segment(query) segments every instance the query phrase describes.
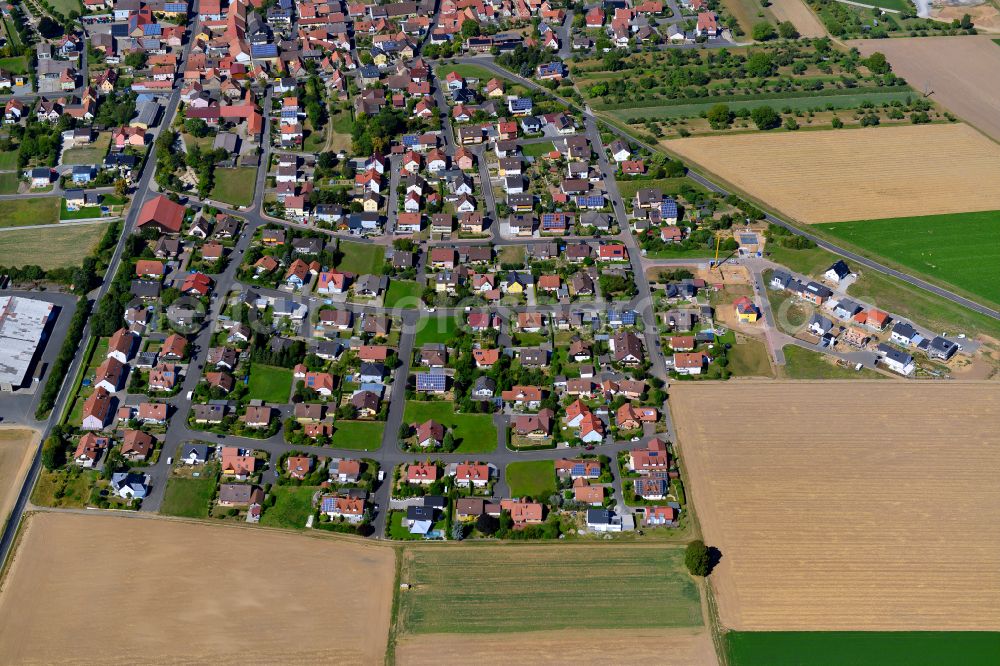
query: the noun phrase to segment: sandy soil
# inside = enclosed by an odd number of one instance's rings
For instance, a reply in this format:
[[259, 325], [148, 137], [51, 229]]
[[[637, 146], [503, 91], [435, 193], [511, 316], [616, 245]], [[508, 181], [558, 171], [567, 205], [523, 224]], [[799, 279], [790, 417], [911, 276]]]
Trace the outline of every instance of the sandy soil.
[[791, 21], [802, 37], [823, 37], [827, 34], [823, 25], [816, 16], [805, 4], [802, 0], [772, 0], [770, 10], [779, 21]]
[[665, 666], [698, 666], [718, 663], [710, 636], [705, 629], [660, 629], [656, 630], [607, 630], [563, 631], [499, 634], [439, 634], [411, 635], [401, 640], [396, 649], [396, 662], [408, 666], [443, 664], [482, 664], [495, 665], [566, 664], [653, 663]]
[[[921, 93], [932, 92], [932, 99], [996, 140], [1000, 140], [1000, 115], [996, 111], [1000, 104], [1000, 47], [987, 36], [957, 36], [876, 40], [855, 40], [847, 43], [867, 55], [878, 50], [887, 56], [895, 72]], [[957, 11], [959, 16], [966, 11], [951, 7]], [[990, 5], [989, 10], [997, 11]]]
[[676, 383], [671, 389], [671, 406], [689, 484], [707, 543], [721, 548], [722, 560], [712, 577], [723, 625], [744, 630], [1000, 630], [1000, 488], [995, 479], [1000, 459], [1000, 385], [980, 382], [825, 382], [769, 382], [733, 384]]
[[290, 664], [321, 663], [382, 664], [388, 634], [394, 577], [394, 552], [389, 548], [266, 530], [100, 515], [42, 513], [31, 516], [0, 596], [0, 664], [89, 664], [116, 661], [127, 655], [144, 663]]
[[955, 19], [961, 20], [963, 15], [968, 14], [972, 17], [974, 24], [978, 32], [1000, 32], [1000, 12], [992, 5], [987, 3], [977, 6], [958, 6], [932, 7], [931, 17], [937, 19], [949, 22]]
[[32, 456], [39, 441], [40, 434], [35, 430], [12, 426], [0, 426], [0, 527], [5, 522], [17, 499], [22, 481], [31, 464]]
[[[666, 142], [666, 147], [797, 220], [812, 223], [978, 211], [1000, 209], [1000, 188], [982, 187], [983, 182], [1000, 182], [1000, 146], [965, 124], [940, 124], [810, 132], [762, 133], [732, 136], [687, 138]], [[891, 47], [896, 40], [877, 40], [880, 47]]]

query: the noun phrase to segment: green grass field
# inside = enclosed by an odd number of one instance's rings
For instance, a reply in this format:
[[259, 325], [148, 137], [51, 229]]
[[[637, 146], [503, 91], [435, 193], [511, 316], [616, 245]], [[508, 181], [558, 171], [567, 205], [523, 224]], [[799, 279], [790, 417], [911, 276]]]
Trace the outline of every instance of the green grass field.
[[91, 489], [98, 478], [98, 472], [91, 470], [73, 469], [71, 465], [68, 469], [50, 471], [42, 469], [30, 497], [32, 503], [39, 506], [70, 508], [84, 508], [89, 501]]
[[459, 443], [455, 453], [481, 453], [493, 451], [497, 446], [497, 432], [490, 415], [478, 414], [455, 414], [453, 403], [441, 401], [424, 402], [420, 401], [406, 401], [404, 413], [404, 423], [422, 423], [430, 418], [441, 423], [452, 430], [453, 436]]
[[765, 251], [771, 260], [799, 273], [810, 276], [816, 276], [827, 270], [839, 257], [819, 247], [808, 249], [792, 249], [784, 247], [776, 242], [766, 244]]
[[17, 172], [4, 172], [0, 174], [0, 194], [16, 194], [20, 183], [19, 176]]
[[256, 169], [240, 167], [242, 168], [220, 168], [215, 171], [215, 183], [210, 195], [211, 199], [238, 206], [248, 206], [253, 202], [256, 174]]
[[[403, 633], [487, 633], [570, 629], [579, 630], [617, 628], [692, 627], [703, 626], [698, 588], [683, 568], [683, 549], [666, 547], [615, 546], [559, 547], [502, 546], [496, 547], [416, 548], [405, 551], [401, 579], [413, 587], [401, 594], [396, 625]], [[616, 663], [613, 655], [608, 655], [607, 663]]]
[[530, 497], [536, 500], [543, 501], [556, 491], [556, 480], [554, 464], [552, 460], [542, 460], [540, 461], [521, 461], [508, 464], [506, 468], [506, 480], [512, 497]]
[[80, 265], [85, 256], [90, 254], [105, 232], [107, 227], [106, 223], [76, 225], [54, 225], [45, 229], [10, 230], [0, 233], [0, 265], [9, 266], [19, 266], [28, 263], [36, 264], [46, 269]]
[[275, 505], [265, 507], [259, 524], [266, 526], [300, 529], [305, 528], [308, 517], [313, 514], [312, 497], [318, 488], [310, 486], [273, 486], [270, 492], [275, 498]]
[[773, 374], [768, 358], [767, 349], [762, 342], [752, 339], [748, 339], [734, 345], [726, 354], [729, 361], [728, 369], [734, 376], [772, 376]]
[[550, 141], [545, 142], [528, 144], [522, 146], [522, 153], [528, 157], [539, 157], [548, 154], [554, 150], [554, 144]]
[[488, 70], [477, 65], [467, 64], [440, 64], [435, 69], [435, 74], [441, 81], [443, 86], [447, 84], [443, 82], [445, 78], [452, 70], [456, 72], [464, 78], [474, 78], [479, 80], [483, 85], [495, 76]]
[[452, 339], [459, 326], [458, 320], [453, 317], [424, 317], [419, 320], [414, 344], [417, 349], [427, 343], [446, 343]]
[[[412, 541], [424, 540], [422, 536], [418, 534], [411, 534], [408, 527], [404, 526], [403, 522], [406, 515], [406, 511], [392, 511], [389, 516], [388, 527], [389, 537], [395, 540]], [[442, 518], [433, 525], [432, 529], [444, 532], [446, 529], [446, 519]]]
[[384, 300], [385, 307], [390, 308], [417, 308], [423, 289], [416, 281], [391, 279]]
[[982, 212], [859, 221], [814, 225], [821, 230], [870, 254], [880, 256], [941, 281], [952, 284], [970, 293], [996, 303], [1000, 303], [1000, 211]]
[[784, 368], [785, 376], [789, 379], [886, 379], [886, 376], [866, 368], [856, 372], [853, 367], [847, 367], [836, 365], [828, 361], [823, 354], [792, 345], [786, 345], [783, 349], [786, 361]]
[[52, 224], [57, 223], [59, 219], [61, 198], [56, 197], [37, 197], [7, 200], [3, 202], [4, 213], [0, 218], [0, 227], [17, 227]]
[[924, 666], [936, 666], [944, 664], [961, 664], [965, 666], [996, 664], [1000, 653], [1000, 633], [994, 632], [737, 632], [725, 634], [725, 645], [729, 666]]
[[[18, 150], [0, 152], [0, 170], [16, 170], [18, 162]], [[2, 68], [2, 61], [0, 61], [0, 68]]]
[[[25, 56], [16, 56], [14, 57], [0, 58], [0, 69], [16, 74], [26, 74], [28, 71], [28, 63]], [[17, 33], [14, 31], [15, 39]]]
[[368, 243], [359, 243], [347, 241], [341, 241], [339, 248], [343, 256], [337, 268], [342, 271], [357, 274], [380, 274], [381, 269], [384, 262], [384, 247]]
[[865, 0], [863, 4], [873, 5], [874, 6], [892, 10], [903, 11], [912, 10], [915, 5], [907, 0]]
[[197, 478], [173, 477], [168, 480], [163, 502], [160, 509], [160, 513], [167, 515], [195, 518], [207, 518], [209, 514], [209, 504], [215, 492], [219, 477], [218, 466], [213, 464], [210, 470], [208, 466], [201, 470], [202, 476]]
[[292, 385], [293, 375], [290, 369], [260, 364], [254, 364], [250, 370], [249, 394], [252, 399], [260, 399], [267, 402], [284, 403], [288, 402]]
[[664, 194], [672, 196], [677, 195], [682, 186], [688, 186], [697, 191], [702, 192], [706, 191], [702, 186], [685, 177], [677, 178], [649, 179], [630, 180], [622, 179], [617, 181], [620, 193], [624, 201], [628, 202], [634, 199], [636, 193], [639, 189], [652, 188], [661, 190]]
[[61, 200], [60, 215], [60, 220], [80, 220], [98, 218], [102, 216], [100, 206], [85, 206], [72, 211], [68, 210], [65, 199]]
[[62, 164], [67, 165], [85, 165], [98, 164], [102, 163], [104, 158], [108, 151], [111, 140], [111, 132], [101, 132], [95, 141], [85, 147], [72, 148], [65, 151], [62, 158]]
[[82, 3], [78, 0], [49, 0], [49, 4], [57, 11], [61, 13], [63, 16], [68, 17], [71, 11], [83, 12]]
[[332, 446], [336, 448], [373, 451], [378, 450], [381, 446], [384, 427], [384, 423], [379, 421], [368, 422], [364, 421], [354, 421], [338, 420], [335, 424], [335, 430], [332, 436]]

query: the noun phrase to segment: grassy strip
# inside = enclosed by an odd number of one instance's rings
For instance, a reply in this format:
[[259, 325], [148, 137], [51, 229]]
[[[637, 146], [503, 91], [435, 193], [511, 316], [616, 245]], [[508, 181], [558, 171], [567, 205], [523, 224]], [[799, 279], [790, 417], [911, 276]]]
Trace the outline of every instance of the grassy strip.
[[648, 100], [639, 98], [632, 102], [618, 103], [597, 103], [592, 106], [599, 110], [635, 109], [646, 107], [679, 106], [695, 104], [712, 104], [736, 102], [752, 102], [772, 100], [833, 97], [849, 95], [862, 96], [882, 96], [895, 93], [901, 93], [913, 96], [916, 92], [906, 86], [899, 89], [882, 87], [867, 87], [865, 88], [835, 88], [812, 91], [792, 91], [751, 94], [722, 95], [697, 98], [685, 98], [654, 100], [649, 100], [650, 104], [643, 104]]

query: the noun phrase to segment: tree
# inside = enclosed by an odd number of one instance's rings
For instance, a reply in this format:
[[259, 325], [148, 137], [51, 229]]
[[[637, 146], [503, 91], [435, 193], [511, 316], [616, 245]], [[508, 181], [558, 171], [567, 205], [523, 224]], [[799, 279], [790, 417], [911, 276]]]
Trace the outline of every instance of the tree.
[[756, 41], [767, 41], [773, 39], [777, 36], [774, 26], [767, 22], [759, 22], [753, 26], [751, 36]]
[[765, 77], [770, 76], [774, 73], [776, 69], [771, 56], [767, 53], [762, 51], [758, 51], [751, 54], [747, 59], [745, 66], [746, 71], [750, 76], [759, 77]]
[[65, 446], [61, 438], [56, 435], [52, 435], [45, 440], [42, 451], [42, 463], [45, 468], [50, 471], [58, 468], [65, 464]]
[[127, 194], [128, 190], [128, 182], [123, 178], [117, 178], [114, 184], [115, 192], [116, 196], [120, 198], [124, 198]]
[[685, 563], [691, 575], [705, 577], [711, 572], [711, 559], [709, 549], [702, 540], [696, 540], [688, 545], [685, 554]]
[[64, 27], [48, 16], [43, 16], [38, 25], [38, 32], [47, 39], [51, 39], [64, 35]]
[[126, 56], [124, 60], [125, 65], [133, 69], [142, 69], [145, 65], [147, 61], [147, 56], [145, 51], [133, 51]]
[[755, 107], [751, 112], [751, 117], [759, 130], [767, 130], [776, 128], [780, 124], [781, 120], [780, 115], [772, 108], [768, 106]]
[[725, 129], [729, 127], [731, 120], [731, 114], [729, 108], [726, 104], [715, 104], [707, 112], [706, 117], [713, 129]]
[[484, 535], [491, 536], [497, 532], [500, 527], [500, 524], [497, 518], [488, 514], [484, 513], [477, 518], [476, 525], [478, 531]]
[[791, 21], [783, 21], [778, 26], [778, 34], [783, 39], [797, 39], [800, 35]]
[[891, 70], [891, 66], [888, 62], [886, 56], [880, 52], [875, 52], [862, 62], [873, 74], [888, 74]]
[[458, 541], [463, 540], [465, 536], [465, 528], [463, 524], [459, 521], [455, 521], [452, 526], [451, 536], [453, 540]]

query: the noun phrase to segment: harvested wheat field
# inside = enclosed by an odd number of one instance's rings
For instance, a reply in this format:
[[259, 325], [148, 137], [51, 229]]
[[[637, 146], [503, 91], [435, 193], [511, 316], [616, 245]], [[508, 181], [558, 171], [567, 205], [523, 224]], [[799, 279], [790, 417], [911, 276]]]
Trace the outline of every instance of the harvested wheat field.
[[431, 634], [405, 637], [396, 647], [396, 663], [408, 666], [467, 664], [526, 666], [534, 664], [561, 664], [605, 665], [611, 663], [653, 663], [663, 666], [705, 666], [718, 663], [711, 637], [707, 629], [660, 629], [656, 630], [603, 630], [535, 632], [508, 634]]
[[17, 499], [23, 479], [30, 467], [33, 454], [39, 441], [39, 433], [34, 430], [17, 427], [8, 427], [0, 426], [0, 527], [5, 523]]
[[682, 458], [706, 542], [721, 549], [722, 560], [711, 577], [723, 625], [739, 630], [1000, 630], [1000, 487], [995, 478], [1000, 465], [1000, 385], [982, 382], [854, 382], [770, 382], [731, 384], [674, 384], [670, 398]]
[[803, 0], [773, 0], [769, 7], [775, 18], [781, 21], [790, 21], [802, 37], [814, 38], [827, 36], [826, 30], [815, 14], [808, 8]]
[[42, 513], [31, 515], [0, 595], [0, 664], [87, 664], [117, 661], [125, 654], [146, 664], [206, 663], [229, 664], [264, 663], [321, 663], [382, 664], [388, 633], [394, 575], [394, 554], [391, 548], [265, 530], [117, 516]]
[[806, 132], [761, 133], [677, 139], [662, 143], [667, 149], [717, 175], [757, 199], [806, 224], [1000, 209], [1000, 188], [982, 187], [982, 182], [1000, 182], [1000, 147], [966, 124], [940, 124]]
[[[883, 52], [887, 57], [895, 73], [905, 78], [911, 86], [922, 93], [930, 91], [932, 99], [996, 140], [1000, 140], [1000, 114], [996, 113], [1000, 105], [1000, 47], [988, 36], [958, 36], [875, 40], [854, 40], [847, 43], [859, 49], [866, 56], [875, 51]], [[991, 11], [997, 12], [992, 6], [986, 5]]]

